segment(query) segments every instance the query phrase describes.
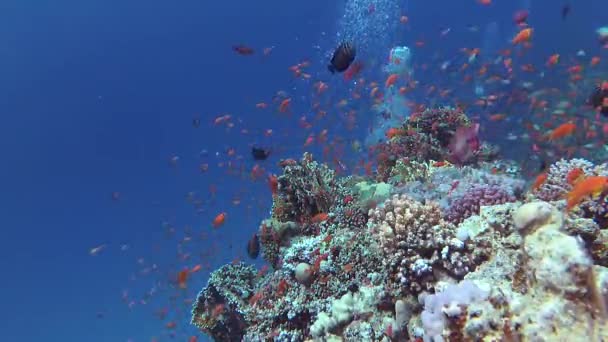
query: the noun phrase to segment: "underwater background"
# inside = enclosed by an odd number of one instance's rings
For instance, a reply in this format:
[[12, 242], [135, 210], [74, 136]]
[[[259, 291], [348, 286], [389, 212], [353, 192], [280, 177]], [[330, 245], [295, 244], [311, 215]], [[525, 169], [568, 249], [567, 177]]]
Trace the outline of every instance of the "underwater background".
[[[212, 270], [238, 259], [262, 268], [266, 261], [248, 257], [247, 242], [269, 215], [273, 200], [266, 180], [269, 174], [281, 174], [280, 159], [299, 159], [306, 150], [343, 174], [364, 174], [360, 161], [369, 159], [368, 147], [386, 139], [385, 130], [400, 124], [385, 113], [407, 117], [412, 109], [400, 103], [376, 101], [357, 78], [385, 85], [391, 48], [408, 46], [412, 56], [406, 72], [419, 82], [418, 90], [404, 95], [407, 100], [430, 107], [466, 103], [481, 126], [480, 137], [500, 147], [505, 158], [536, 163], [524, 170], [526, 180], [532, 182], [543, 159], [549, 164], [565, 156], [564, 150], [540, 146], [546, 153], [534, 160], [533, 140], [521, 138], [529, 131], [524, 122], [532, 116], [527, 103], [519, 106], [500, 102], [493, 108], [475, 107], [474, 102], [491, 94], [552, 88], [580, 94], [572, 103], [578, 109], [594, 88], [594, 80], [606, 75], [606, 50], [598, 40], [597, 29], [607, 24], [608, 3], [599, 0], [565, 1], [536, 0], [479, 2], [426, 0], [266, 1], [9, 1], [0, 4], [0, 100], [3, 122], [0, 126], [0, 212], [1, 216], [0, 261], [3, 270], [0, 313], [1, 341], [195, 341], [212, 340], [190, 324], [192, 304]], [[363, 68], [351, 81], [326, 69], [336, 46], [345, 40], [354, 42]], [[502, 68], [505, 49], [512, 49], [515, 67], [511, 83], [490, 83], [478, 71], [465, 83], [459, 67], [465, 64]], [[514, 12], [528, 10], [527, 22], [534, 30], [532, 45], [525, 53], [511, 42], [520, 29], [513, 21]], [[585, 64], [582, 79], [575, 88], [569, 85], [570, 67]], [[255, 146], [271, 150], [268, 160], [253, 160], [250, 149]], [[201, 267], [187, 275], [187, 285], [179, 280], [180, 270]], [[431, 85], [450, 91], [444, 96], [426, 92]], [[549, 57], [560, 53], [560, 61], [554, 68], [546, 63]], [[235, 45], [253, 49], [253, 55], [237, 53]], [[592, 56], [602, 58], [594, 70], [588, 67]], [[601, 134], [589, 139], [602, 148], [604, 138]], [[535, 65], [535, 71], [521, 71], [519, 65]], [[480, 48], [478, 57], [461, 51]], [[224, 212], [226, 217], [215, 227], [211, 224]], [[504, 114], [506, 118], [491, 120], [493, 114]], [[578, 149], [589, 142], [575, 141]], [[318, 90], [321, 81], [328, 90]], [[574, 150], [568, 157], [582, 155]], [[539, 125], [550, 119], [538, 118]], [[564, 5], [571, 9], [563, 16]]]

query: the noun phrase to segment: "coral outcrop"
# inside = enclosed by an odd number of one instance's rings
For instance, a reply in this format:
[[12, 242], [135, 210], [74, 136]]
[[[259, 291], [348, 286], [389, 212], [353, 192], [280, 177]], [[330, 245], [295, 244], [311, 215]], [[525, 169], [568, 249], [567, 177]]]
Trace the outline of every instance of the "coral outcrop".
[[[516, 168], [503, 168], [478, 161], [475, 165], [459, 167], [450, 164], [421, 161], [413, 169], [421, 172], [409, 178], [405, 166], [393, 175], [402, 179], [376, 183], [371, 178], [338, 177], [327, 166], [316, 163], [308, 153], [302, 160], [285, 162], [270, 218], [263, 221], [258, 232], [263, 256], [274, 267], [269, 271], [259, 271], [242, 263], [224, 266], [213, 273], [207, 285], [199, 294], [192, 310], [192, 323], [217, 341], [602, 341], [608, 341], [608, 229], [603, 220], [604, 194], [592, 194], [581, 199], [580, 205], [568, 211], [563, 197], [572, 190], [576, 174], [605, 175], [606, 165], [596, 166], [583, 160], [561, 161], [549, 168], [547, 181], [526, 194]], [[452, 128], [459, 125], [435, 127], [420, 118], [414, 118], [419, 135], [437, 131], [436, 141], [447, 141]], [[438, 112], [431, 115], [452, 115]]]

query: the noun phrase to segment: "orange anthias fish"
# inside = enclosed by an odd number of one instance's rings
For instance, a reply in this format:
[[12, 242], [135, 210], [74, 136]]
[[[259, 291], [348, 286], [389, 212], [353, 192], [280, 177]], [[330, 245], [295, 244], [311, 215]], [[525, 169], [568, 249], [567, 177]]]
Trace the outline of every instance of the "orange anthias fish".
[[177, 280], [178, 284], [181, 289], [185, 289], [187, 287], [186, 284], [188, 276], [188, 269], [184, 269], [178, 273]]
[[546, 181], [548, 176], [546, 172], [544, 173], [540, 173], [542, 174], [538, 175], [533, 184], [532, 189], [534, 191], [538, 190], [545, 182]]
[[573, 122], [569, 122], [561, 125], [555, 128], [549, 135], [549, 140], [556, 140], [571, 135], [576, 129], [576, 124], [572, 123]]
[[394, 128], [389, 128], [385, 133], [385, 134], [388, 139], [391, 139], [396, 136], [403, 135], [405, 134], [405, 131], [401, 129], [396, 128], [392, 127]]
[[312, 217], [311, 221], [314, 223], [318, 223], [326, 221], [329, 217], [327, 213], [319, 213]]
[[578, 205], [585, 197], [590, 196], [596, 196], [608, 189], [608, 177], [602, 176], [590, 176], [578, 182], [570, 192], [566, 196], [567, 201], [567, 205], [566, 210], [570, 210]]
[[574, 186], [575, 185], [584, 178], [585, 174], [583, 169], [579, 168], [576, 168], [568, 172], [566, 179], [568, 183], [569, 184]]
[[279, 110], [280, 112], [284, 113], [288, 111], [291, 102], [291, 98], [286, 98], [280, 103]]
[[276, 175], [269, 175], [268, 178], [268, 184], [272, 194], [274, 197], [277, 193], [278, 189], [278, 181]]
[[494, 114], [489, 117], [489, 119], [492, 121], [500, 121], [504, 119], [505, 119], [506, 115], [504, 114]]
[[394, 85], [398, 78], [398, 75], [396, 74], [392, 74], [388, 76], [385, 83], [385, 87], [388, 88], [393, 85]]
[[212, 224], [214, 228], [218, 228], [224, 224], [225, 220], [227, 215], [226, 212], [222, 212], [216, 216], [212, 222]]
[[560, 54], [555, 54], [551, 56], [550, 56], [547, 62], [547, 66], [551, 66], [556, 65], [559, 61]]
[[526, 28], [522, 30], [513, 38], [512, 43], [515, 44], [520, 44], [526, 42], [528, 42], [531, 38], [533, 30], [532, 28]]

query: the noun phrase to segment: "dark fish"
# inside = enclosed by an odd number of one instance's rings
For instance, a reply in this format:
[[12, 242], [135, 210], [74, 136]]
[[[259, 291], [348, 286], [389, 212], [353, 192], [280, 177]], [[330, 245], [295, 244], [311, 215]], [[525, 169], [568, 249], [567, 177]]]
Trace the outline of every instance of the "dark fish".
[[354, 60], [356, 56], [356, 48], [352, 43], [348, 42], [343, 42], [335, 50], [329, 65], [328, 64], [328, 69], [332, 74], [336, 72], [342, 72], [346, 71]]
[[605, 82], [601, 85], [596, 87], [593, 92], [589, 98], [587, 102], [590, 105], [594, 108], [600, 108], [600, 113], [605, 116], [608, 116], [608, 106], [605, 105], [605, 100], [608, 99], [608, 82]]
[[566, 4], [562, 7], [561, 12], [561, 16], [562, 20], [565, 20], [569, 14], [571, 9], [570, 4]]
[[516, 12], [513, 17], [514, 22], [519, 25], [525, 24], [528, 18], [529, 14], [530, 13], [526, 10], [520, 10]]
[[266, 160], [269, 156], [270, 155], [270, 151], [265, 149], [253, 147], [252, 148], [251, 152], [254, 159], [255, 160]]
[[255, 232], [248, 242], [246, 247], [247, 253], [248, 254], [250, 258], [255, 259], [258, 257], [259, 253], [260, 246], [258, 237], [256, 233]]
[[539, 168], [539, 172], [545, 172], [547, 170], [547, 166], [548, 166], [545, 160], [541, 158]]

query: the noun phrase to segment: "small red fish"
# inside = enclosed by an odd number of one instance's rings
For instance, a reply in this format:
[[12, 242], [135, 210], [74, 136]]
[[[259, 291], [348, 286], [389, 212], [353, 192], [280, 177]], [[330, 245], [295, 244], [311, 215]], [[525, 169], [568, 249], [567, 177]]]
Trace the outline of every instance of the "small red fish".
[[184, 269], [178, 273], [177, 280], [178, 280], [178, 284], [181, 289], [185, 289], [187, 287], [186, 284], [188, 276], [188, 269]]
[[224, 211], [216, 216], [212, 222], [212, 224], [214, 228], [218, 228], [224, 224], [227, 215]]
[[358, 75], [361, 71], [363, 68], [363, 63], [358, 61], [356, 62], [355, 62], [345, 71], [344, 76], [344, 80], [348, 81], [352, 79]]
[[546, 64], [548, 65], [546, 66], [551, 66], [556, 65], [559, 61], [560, 54], [554, 54], [550, 56]]
[[579, 168], [575, 168], [568, 172], [566, 179], [568, 183], [569, 184], [574, 186], [577, 183], [585, 176], [584, 171], [583, 169]]
[[329, 217], [327, 213], [319, 213], [312, 217], [311, 221], [314, 223], [318, 223], [326, 221]]
[[521, 44], [530, 40], [532, 36], [533, 30], [532, 28], [524, 28], [526, 29], [522, 29], [514, 38], [513, 37], [512, 44], [516, 45], [517, 44]]
[[440, 162], [436, 162], [431, 166], [435, 167], [439, 167], [450, 166], [450, 163], [447, 161], [438, 161]]
[[535, 191], [539, 189], [545, 182], [547, 180], [548, 174], [545, 172], [537, 176], [532, 186], [532, 190]]
[[393, 137], [403, 135], [406, 133], [404, 130], [396, 128], [390, 128], [385, 132], [385, 135], [388, 139], [392, 139]]
[[254, 52], [255, 51], [251, 48], [244, 45], [240, 45], [240, 44], [238, 45], [234, 45], [232, 48], [235, 52], [241, 55], [252, 55]]
[[385, 88], [388, 88], [395, 84], [398, 79], [399, 74], [392, 74], [388, 76], [385, 82]]
[[268, 178], [268, 184], [272, 194], [274, 196], [277, 194], [278, 190], [278, 183], [277, 176], [275, 175], [269, 175]]
[[279, 110], [282, 113], [288, 112], [291, 101], [291, 98], [286, 98], [280, 103]]

